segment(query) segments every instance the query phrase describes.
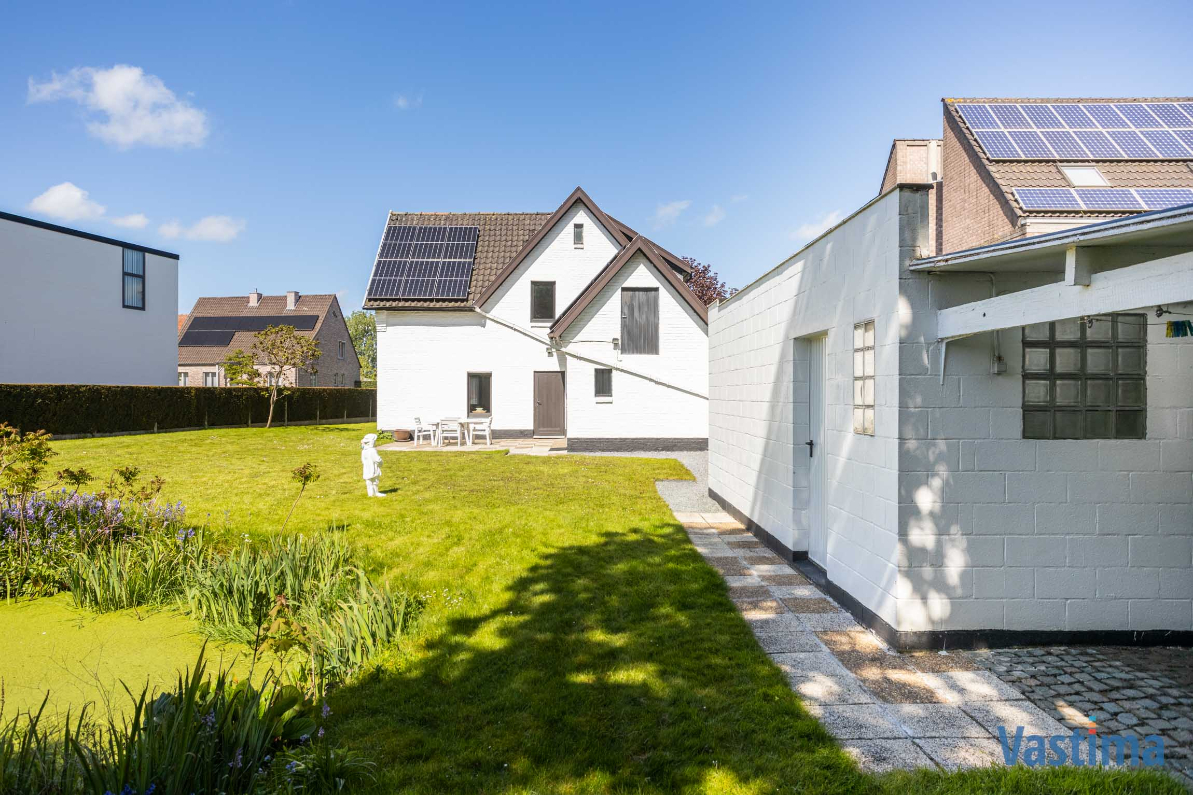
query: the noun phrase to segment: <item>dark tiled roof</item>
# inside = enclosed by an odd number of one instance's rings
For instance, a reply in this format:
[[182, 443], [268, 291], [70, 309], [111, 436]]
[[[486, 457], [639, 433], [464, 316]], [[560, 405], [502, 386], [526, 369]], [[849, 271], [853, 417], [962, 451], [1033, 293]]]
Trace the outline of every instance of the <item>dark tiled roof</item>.
[[1137, 188], [1168, 188], [1193, 187], [1193, 164], [1186, 160], [1087, 160], [991, 160], [976, 140], [968, 125], [957, 109], [956, 104], [974, 103], [979, 104], [1047, 104], [1112, 102], [1121, 104], [1146, 103], [1191, 102], [1188, 98], [956, 98], [944, 100], [945, 112], [999, 186], [1011, 208], [1022, 217], [1065, 217], [1107, 219], [1135, 214], [1128, 212], [1024, 210], [1014, 195], [1013, 188], [1038, 187], [1068, 188], [1070, 184], [1061, 173], [1058, 164], [1071, 162], [1096, 166], [1112, 187]]
[[412, 213], [390, 212], [387, 225], [450, 226], [479, 226], [479, 233], [473, 273], [467, 300], [371, 299], [366, 302], [365, 308], [434, 309], [469, 308], [474, 305], [476, 299], [546, 221], [552, 213], [448, 213], [444, 212]]
[[[330, 311], [337, 303], [335, 294], [300, 295], [294, 310], [286, 310], [287, 296], [262, 296], [258, 307], [248, 307], [248, 295], [225, 297], [200, 297], [179, 332], [180, 338], [195, 317], [206, 316], [227, 317], [232, 316], [279, 315], [318, 315], [319, 319], [313, 330], [297, 332], [303, 336], [314, 337], [321, 328]], [[255, 338], [255, 332], [241, 332], [235, 334], [228, 346], [179, 346], [179, 365], [195, 365], [216, 364], [224, 361], [228, 355], [238, 350], [251, 351]]]

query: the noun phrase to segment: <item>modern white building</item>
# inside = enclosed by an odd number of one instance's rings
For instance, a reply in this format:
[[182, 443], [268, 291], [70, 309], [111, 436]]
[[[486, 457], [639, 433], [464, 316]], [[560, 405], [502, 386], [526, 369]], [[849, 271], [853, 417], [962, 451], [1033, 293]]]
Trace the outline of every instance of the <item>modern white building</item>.
[[[1051, 641], [1186, 644], [1193, 640], [1193, 334], [1193, 148], [1193, 105], [1157, 100], [1116, 101], [1114, 119], [1095, 101], [1002, 100], [997, 118], [986, 101], [946, 100], [943, 157], [903, 157], [897, 142], [881, 195], [729, 299], [710, 308], [710, 493], [777, 552], [797, 562], [865, 623], [898, 647], [958, 647]], [[1082, 116], [1088, 135], [982, 136], [1016, 104], [1015, 113], [1044, 125]], [[1140, 111], [1152, 113], [1151, 132], [1181, 122], [1191, 145], [1181, 158], [1157, 148], [1187, 136], [1119, 135]], [[1157, 139], [1147, 158], [1142, 150], [1065, 151], [1064, 159], [1019, 149], [1045, 140], [1054, 148], [1087, 140], [1124, 147]], [[1064, 181], [1073, 180], [1102, 181], [1099, 188]]]
[[167, 386], [176, 384], [177, 352], [178, 255], [19, 216], [0, 212], [0, 383], [58, 383]]
[[552, 213], [391, 213], [384, 231], [364, 307], [376, 310], [378, 338], [378, 424], [385, 429], [407, 429], [448, 417], [491, 417], [495, 437], [566, 437], [569, 451], [705, 449], [707, 442], [707, 310], [684, 283], [691, 266], [605, 213], [579, 187]]

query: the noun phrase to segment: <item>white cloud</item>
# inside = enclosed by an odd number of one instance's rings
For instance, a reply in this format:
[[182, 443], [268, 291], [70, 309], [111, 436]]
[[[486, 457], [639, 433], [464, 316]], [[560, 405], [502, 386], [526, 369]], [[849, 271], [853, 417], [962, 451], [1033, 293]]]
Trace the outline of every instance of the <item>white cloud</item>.
[[731, 201], [734, 203], [738, 203], [748, 200], [748, 194], [736, 194], [731, 197]]
[[111, 223], [121, 227], [138, 229], [146, 227], [149, 222], [148, 217], [141, 213], [137, 213], [110, 219]]
[[791, 233], [791, 239], [799, 241], [808, 241], [816, 238], [838, 223], [842, 217], [842, 212], [838, 209], [825, 214], [816, 220], [801, 224], [796, 230]]
[[705, 215], [703, 222], [706, 227], [711, 227], [721, 222], [726, 216], [724, 209], [718, 204], [714, 204], [709, 212]]
[[31, 201], [28, 206], [31, 211], [59, 219], [69, 221], [97, 219], [105, 213], [105, 207], [89, 199], [89, 193], [70, 182], [65, 182], [51, 187]]
[[204, 217], [189, 227], [185, 227], [177, 220], [171, 220], [159, 226], [158, 232], [161, 236], [172, 239], [181, 237], [187, 240], [213, 242], [228, 242], [236, 238], [246, 227], [246, 222], [242, 219], [236, 219], [222, 215]]
[[679, 200], [657, 206], [655, 214], [652, 218], [655, 228], [660, 228], [673, 224], [684, 211], [692, 204], [691, 200]]
[[421, 93], [417, 95], [397, 94], [394, 98], [394, 105], [400, 110], [409, 110], [421, 107], [423, 100], [423, 96]]
[[157, 76], [145, 74], [141, 68], [129, 65], [117, 65], [107, 69], [77, 66], [64, 75], [53, 73], [48, 81], [28, 80], [28, 99], [30, 103], [72, 99], [97, 116], [87, 123], [87, 129], [94, 136], [121, 149], [137, 145], [176, 148], [202, 145], [208, 134], [207, 113], [178, 98]]

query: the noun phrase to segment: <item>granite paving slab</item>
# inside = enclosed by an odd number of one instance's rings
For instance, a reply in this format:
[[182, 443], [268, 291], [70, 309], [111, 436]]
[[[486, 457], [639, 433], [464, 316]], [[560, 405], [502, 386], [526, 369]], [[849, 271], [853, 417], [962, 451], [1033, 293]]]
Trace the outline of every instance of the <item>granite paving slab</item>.
[[951, 671], [953, 672], [921, 673], [921, 678], [947, 702], [954, 703], [967, 703], [1005, 701], [1023, 699], [1023, 695], [1013, 687], [1005, 683], [993, 674], [986, 671]]
[[788, 597], [781, 601], [793, 612], [799, 614], [820, 614], [841, 612], [840, 608], [828, 599], [821, 597], [810, 598]]
[[842, 740], [861, 739], [907, 739], [901, 728], [891, 717], [885, 708], [877, 704], [840, 704], [838, 705], [808, 705], [807, 709], [835, 737]]
[[967, 737], [963, 738], [936, 738], [917, 740], [917, 745], [935, 762], [948, 772], [972, 768], [1004, 764], [1000, 743], [992, 738], [981, 739]]
[[812, 598], [820, 596], [821, 592], [813, 586], [808, 585], [804, 586], [797, 585], [793, 586], [768, 586], [769, 593], [778, 598], [796, 597], [801, 598]]
[[888, 772], [899, 769], [912, 769], [921, 767], [934, 768], [934, 763], [914, 742], [908, 739], [896, 740], [880, 739], [878, 740], [846, 740], [841, 743], [843, 750], [855, 759], [859, 766], [865, 770], [878, 773]]
[[812, 584], [803, 575], [789, 570], [789, 573], [761, 575], [761, 579], [765, 584], [775, 586], [809, 586]]
[[908, 736], [915, 739], [932, 738], [990, 738], [990, 733], [957, 705], [938, 703], [898, 703], [886, 705], [887, 711], [902, 728]]
[[824, 648], [813, 633], [804, 631], [796, 632], [756, 632], [755, 636], [763, 650], [770, 655], [797, 652], [823, 652]]

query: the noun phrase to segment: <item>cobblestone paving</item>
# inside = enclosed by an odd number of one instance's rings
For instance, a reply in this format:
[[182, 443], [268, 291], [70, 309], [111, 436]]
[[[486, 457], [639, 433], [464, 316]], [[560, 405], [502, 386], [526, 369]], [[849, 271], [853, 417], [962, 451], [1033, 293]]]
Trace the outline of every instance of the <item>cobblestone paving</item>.
[[1087, 726], [1086, 716], [1094, 716], [1100, 734], [1130, 733], [1141, 738], [1156, 734], [1165, 738], [1165, 764], [1193, 789], [1193, 650], [1185, 649], [1108, 647], [1044, 647], [1002, 649], [970, 653], [973, 660], [1018, 690], [1042, 710], [1058, 718], [1067, 729]]
[[1068, 734], [1074, 727], [1088, 728], [1087, 715], [1096, 715], [1099, 730], [1164, 734], [1167, 759], [1175, 774], [1188, 773], [1193, 685], [1193, 656], [1170, 649], [1011, 649], [981, 652], [899, 654], [888, 647], [794, 568], [772, 554], [727, 513], [674, 511], [676, 515], [702, 557], [725, 578], [729, 593], [765, 651], [784, 673], [804, 704], [865, 770], [880, 772], [899, 768], [936, 767], [951, 770], [1004, 763], [997, 732], [999, 726], [1024, 727], [1026, 735]]

